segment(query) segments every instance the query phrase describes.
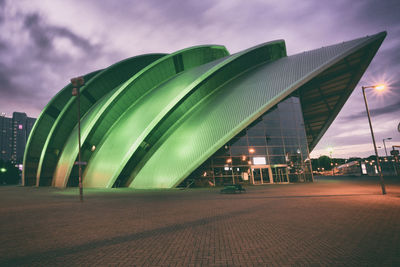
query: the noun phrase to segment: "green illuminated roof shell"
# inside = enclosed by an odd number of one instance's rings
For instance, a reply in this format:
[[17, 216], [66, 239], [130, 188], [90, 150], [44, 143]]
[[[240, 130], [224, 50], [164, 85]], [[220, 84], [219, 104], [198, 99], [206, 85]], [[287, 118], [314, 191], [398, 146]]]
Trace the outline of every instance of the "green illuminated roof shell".
[[[36, 185], [36, 175], [39, 161], [42, 150], [53, 124], [57, 119], [60, 113], [71, 98], [72, 85], [68, 84], [55, 96], [51, 100], [45, 107], [37, 119], [32, 129], [26, 145], [23, 163], [23, 185]], [[96, 71], [83, 76], [86, 81], [90, 81], [93, 77], [101, 71]]]
[[[54, 169], [58, 161], [59, 154], [62, 149], [66, 139], [70, 134], [72, 129], [77, 123], [76, 99], [71, 97], [72, 85], [69, 84], [50, 102], [42, 112], [34, 126], [26, 147], [24, 158], [24, 166], [29, 166], [23, 170], [23, 183], [30, 185], [34, 180], [36, 185], [50, 185], [52, 181]], [[106, 93], [125, 81], [134, 74], [142, 69], [150, 63], [165, 55], [163, 54], [150, 54], [127, 59], [117, 63], [104, 70], [92, 73], [84, 76], [87, 85], [81, 88], [81, 116], [84, 116], [87, 110], [99, 100]]]
[[[109, 188], [116, 184], [137, 188], [170, 188], [176, 186], [221, 147], [260, 116], [296, 90], [300, 97], [308, 143], [311, 151], [335, 118], [357, 84], [386, 36], [386, 31], [378, 34], [290, 56], [286, 55], [285, 42], [281, 40], [265, 43], [232, 55], [222, 46], [211, 45], [188, 48], [169, 55], [153, 55], [141, 56], [146, 60], [132, 61], [130, 72], [116, 78], [107, 72], [119, 73], [120, 62], [85, 79], [89, 80], [81, 90], [83, 96], [92, 95], [83, 103], [83, 113], [81, 119], [83, 161], [88, 162], [83, 175], [84, 186]], [[77, 120], [75, 98], [64, 92], [70, 90], [72, 86], [67, 86], [49, 104], [42, 113], [35, 125], [26, 148], [24, 164], [24, 185], [52, 185], [64, 188], [72, 175], [78, 152], [77, 137]], [[54, 104], [58, 103], [56, 115], [50, 121], [46, 115]]]

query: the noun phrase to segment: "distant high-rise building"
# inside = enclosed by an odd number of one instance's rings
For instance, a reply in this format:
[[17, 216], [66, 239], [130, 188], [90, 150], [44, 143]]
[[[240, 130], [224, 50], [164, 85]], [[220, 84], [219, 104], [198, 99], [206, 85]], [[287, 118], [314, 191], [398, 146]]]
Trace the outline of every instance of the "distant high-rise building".
[[27, 140], [30, 132], [34, 124], [36, 119], [34, 118], [27, 117], [26, 113], [14, 112], [12, 118], [7, 118], [4, 113], [1, 114], [0, 119], [0, 145], [1, 159], [4, 161], [10, 161], [16, 164], [22, 164], [24, 152]]
[[27, 139], [25, 140], [27, 140], [31, 131], [36, 120], [36, 118], [33, 118], [27, 117], [26, 124], [26, 135]]
[[7, 118], [3, 112], [0, 117], [0, 159], [4, 161], [9, 161], [11, 160], [12, 150], [12, 118]]

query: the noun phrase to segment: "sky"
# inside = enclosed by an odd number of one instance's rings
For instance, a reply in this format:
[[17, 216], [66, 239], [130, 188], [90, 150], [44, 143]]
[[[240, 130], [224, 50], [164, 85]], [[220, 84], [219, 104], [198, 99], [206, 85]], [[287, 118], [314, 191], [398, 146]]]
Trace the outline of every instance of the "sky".
[[341, 111], [310, 156], [329, 155], [328, 148], [333, 147], [332, 157], [364, 157], [374, 154], [361, 88], [362, 85], [387, 84], [388, 88], [379, 94], [373, 90], [366, 90], [379, 154], [384, 155], [382, 138], [393, 138], [385, 143], [389, 147], [400, 144], [400, 134], [397, 130], [400, 118], [400, 0], [337, 0], [333, 1], [317, 0], [245, 0], [121, 0], [117, 1], [109, 0], [0, 0], [0, 111], [10, 117], [14, 111], [25, 112], [31, 117], [37, 117], [50, 99], [68, 83], [70, 78], [104, 68], [123, 59], [145, 53], [170, 53], [191, 46], [203, 44], [224, 44], [231, 54], [264, 42], [279, 39], [285, 39], [288, 55], [290, 55], [385, 31], [388, 35], [373, 61]]

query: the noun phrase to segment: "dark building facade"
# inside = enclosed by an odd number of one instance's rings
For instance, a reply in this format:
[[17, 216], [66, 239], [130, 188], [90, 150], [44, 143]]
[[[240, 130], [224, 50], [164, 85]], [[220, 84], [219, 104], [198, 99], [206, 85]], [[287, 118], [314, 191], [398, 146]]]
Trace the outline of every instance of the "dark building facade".
[[1, 136], [0, 150], [1, 152], [1, 159], [4, 161], [9, 161], [13, 163], [18, 165], [22, 164], [23, 160], [24, 152], [27, 140], [29, 136], [31, 130], [34, 124], [36, 119], [28, 117], [25, 113], [18, 112], [14, 112], [12, 118], [7, 118], [4, 113], [0, 118]]
[[6, 161], [11, 161], [12, 149], [13, 139], [12, 122], [12, 118], [6, 118], [4, 112], [0, 117], [0, 127], [1, 131], [0, 146], [0, 156], [1, 160]]

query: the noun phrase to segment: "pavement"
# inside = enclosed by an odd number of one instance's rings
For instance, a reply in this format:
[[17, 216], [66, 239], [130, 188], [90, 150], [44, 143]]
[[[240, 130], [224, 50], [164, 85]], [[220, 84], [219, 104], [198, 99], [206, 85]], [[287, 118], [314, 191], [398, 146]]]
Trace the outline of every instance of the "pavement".
[[0, 266], [400, 266], [400, 178], [393, 177], [386, 179], [388, 195], [382, 195], [377, 177], [362, 178], [342, 177], [320, 177], [313, 183], [246, 186], [247, 192], [242, 194], [219, 194], [220, 188], [207, 188], [180, 190], [84, 189], [84, 202], [80, 204], [77, 188], [64, 189], [8, 186], [0, 186]]

